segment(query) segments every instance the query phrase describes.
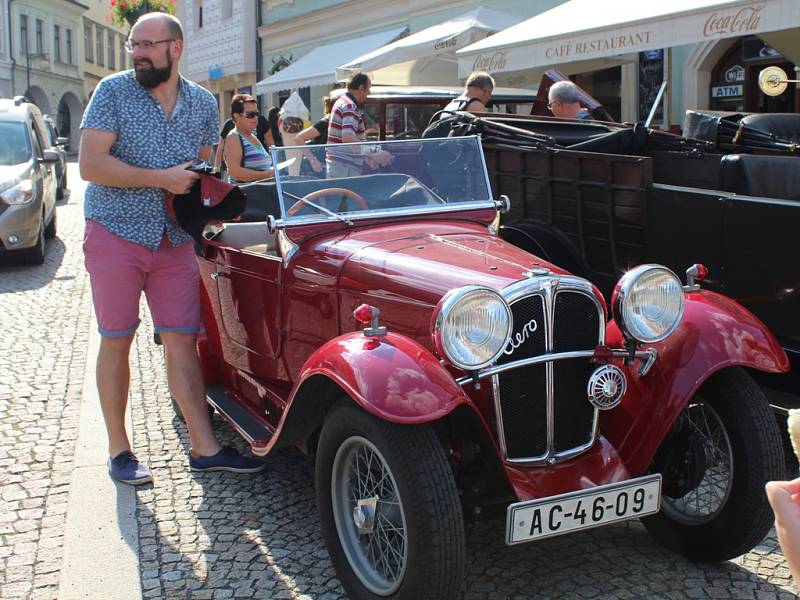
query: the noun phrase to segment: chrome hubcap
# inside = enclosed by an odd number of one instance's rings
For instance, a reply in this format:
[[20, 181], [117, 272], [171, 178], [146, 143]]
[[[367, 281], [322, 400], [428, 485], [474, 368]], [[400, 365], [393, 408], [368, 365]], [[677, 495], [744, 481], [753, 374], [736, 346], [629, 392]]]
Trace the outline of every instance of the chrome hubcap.
[[380, 596], [387, 596], [397, 591], [403, 581], [408, 561], [407, 528], [405, 514], [395, 479], [382, 453], [372, 442], [360, 436], [353, 436], [344, 441], [339, 448], [333, 462], [331, 485], [332, 505], [337, 532], [346, 557], [354, 573], [363, 585], [373, 593]]

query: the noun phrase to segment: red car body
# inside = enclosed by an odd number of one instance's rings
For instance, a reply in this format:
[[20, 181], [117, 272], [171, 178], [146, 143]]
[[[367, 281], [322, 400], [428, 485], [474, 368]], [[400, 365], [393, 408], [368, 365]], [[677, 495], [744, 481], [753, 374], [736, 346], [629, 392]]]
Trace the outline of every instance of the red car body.
[[[743, 453], [769, 458], [769, 466], [747, 466], [769, 478], [779, 472], [780, 443], [767, 403], [737, 390], [729, 400], [719, 392], [720, 376], [735, 372], [737, 385], [750, 389], [742, 368], [779, 374], [790, 367], [779, 342], [755, 316], [730, 299], [690, 284], [683, 291], [683, 316], [671, 335], [651, 344], [635, 344], [609, 313], [613, 312], [595, 286], [497, 237], [498, 203], [463, 208], [433, 204], [434, 209], [394, 214], [379, 210], [350, 221], [323, 207], [314, 207], [337, 218], [287, 218], [237, 223], [209, 232], [198, 250], [204, 329], [197, 344], [208, 386], [218, 391], [209, 400], [250, 444], [256, 456], [290, 444], [319, 452], [316, 485], [324, 527], [338, 514], [325, 534], [339, 576], [352, 596], [417, 597], [428, 578], [423, 569], [412, 584], [405, 567], [415, 564], [412, 515], [425, 506], [409, 505], [402, 528], [410, 562], [404, 564], [402, 577], [369, 559], [355, 557], [361, 542], [375, 532], [363, 520], [379, 511], [368, 493], [336, 513], [336, 501], [325, 501], [335, 487], [336, 462], [348, 440], [370, 438], [362, 427], [360, 437], [348, 437], [339, 450], [326, 444], [327, 423], [342, 413], [343, 399], [370, 423], [382, 423], [399, 435], [421, 428], [436, 439], [451, 473], [426, 482], [432, 490], [451, 477], [461, 494], [450, 502], [467, 512], [573, 494], [663, 472], [670, 503], [680, 508], [682, 496], [699, 487], [709, 470], [728, 473], [728, 486], [720, 506], [695, 519], [670, 509], [667, 518], [651, 525], [657, 532], [663, 521], [687, 532], [679, 541], [654, 533], [668, 545], [694, 558], [717, 560], [744, 552], [769, 528], [769, 509], [763, 500], [752, 530], [737, 541], [700, 550], [696, 540], [713, 538], [707, 527], [729, 528], [738, 508], [728, 508], [728, 494], [763, 496], [762, 480], [738, 487]], [[499, 293], [514, 311], [531, 299], [531, 290], [540, 290], [542, 323], [552, 340], [548, 355], [567, 354], [531, 367], [538, 358], [529, 353], [531, 363], [520, 380], [519, 366], [502, 371], [503, 353], [490, 366], [472, 371], [460, 368], [441, 351], [437, 318], [452, 292], [474, 286]], [[627, 391], [610, 411], [593, 408], [586, 397], [588, 374], [599, 365], [613, 364], [625, 375]], [[707, 406], [724, 426], [706, 428], [723, 437], [732, 460], [719, 466], [707, 457], [701, 438], [686, 429], [697, 406]], [[393, 450], [375, 438], [366, 447], [377, 449], [401, 497], [404, 485], [400, 465], [391, 466]], [[532, 341], [537, 322], [527, 332], [516, 324], [503, 354], [509, 355]], [[366, 305], [379, 311], [379, 322], [368, 328], [354, 319], [356, 308]], [[431, 555], [422, 561], [458, 564], [452, 577], [458, 581], [464, 561]], [[276, 184], [256, 184], [244, 188], [253, 202]], [[736, 415], [759, 404], [741, 419], [760, 420], [752, 437]], [[549, 405], [526, 413], [546, 387]], [[347, 536], [352, 508], [358, 533]], [[456, 585], [443, 579], [430, 588], [443, 590]], [[463, 531], [443, 546], [463, 544]], [[546, 454], [529, 450], [546, 440]], [[557, 365], [578, 365], [572, 372]], [[519, 399], [505, 390], [521, 390]]]
[[[436, 303], [452, 288], [475, 282], [500, 290], [523, 277], [527, 267], [540, 266], [562, 275], [566, 272], [505, 242], [487, 230], [493, 213], [449, 214], [446, 219], [367, 223], [357, 229], [320, 234], [311, 227], [297, 227], [287, 232], [300, 246], [287, 267], [280, 256], [266, 257], [208, 242], [207, 256], [201, 260], [205, 338], [201, 345], [206, 382], [222, 382], [273, 435], [267, 441], [255, 439], [252, 452], [261, 456], [286, 443], [282, 438], [295, 410], [305, 419], [304, 386], [316, 377], [324, 377], [340, 387], [367, 412], [396, 423], [424, 423], [438, 421], [463, 404], [478, 416], [489, 439], [495, 441], [493, 408], [487, 394], [458, 386], [454, 373], [441, 364], [432, 345], [430, 323]], [[635, 366], [623, 366], [633, 384], [617, 409], [602, 414], [599, 443], [577, 459], [548, 468], [522, 468], [500, 461], [509, 482], [520, 501], [624, 480], [644, 472], [681, 409], [703, 383], [719, 369], [736, 365], [773, 373], [788, 371], [788, 359], [774, 336], [746, 308], [718, 294], [701, 290], [687, 294], [685, 316], [676, 333], [656, 345], [658, 360], [646, 377], [637, 377]], [[384, 339], [366, 339], [351, 313], [363, 302], [381, 309], [381, 323], [391, 332]], [[622, 347], [622, 337], [613, 319], [606, 324], [606, 342], [613, 347]], [[306, 441], [292, 438], [290, 444]]]

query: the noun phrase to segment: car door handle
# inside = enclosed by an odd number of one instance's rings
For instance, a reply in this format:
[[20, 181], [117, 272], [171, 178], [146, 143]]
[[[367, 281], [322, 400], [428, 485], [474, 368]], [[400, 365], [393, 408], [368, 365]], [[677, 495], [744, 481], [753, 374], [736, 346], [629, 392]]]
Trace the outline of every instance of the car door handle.
[[220, 277], [222, 273], [217, 271], [213, 272], [210, 275], [211, 278], [216, 281]]

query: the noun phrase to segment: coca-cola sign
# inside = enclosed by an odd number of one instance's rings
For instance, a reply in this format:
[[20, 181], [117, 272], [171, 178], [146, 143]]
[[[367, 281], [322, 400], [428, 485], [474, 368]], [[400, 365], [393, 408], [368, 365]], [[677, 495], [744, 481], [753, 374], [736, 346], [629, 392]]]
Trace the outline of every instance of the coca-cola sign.
[[710, 37], [743, 34], [757, 30], [761, 19], [761, 11], [765, 8], [763, 4], [745, 6], [734, 12], [713, 12], [706, 21], [703, 30], [704, 37]]
[[481, 54], [475, 57], [472, 69], [474, 71], [482, 71], [493, 72], [501, 70], [506, 66], [507, 62], [506, 55], [506, 51], [498, 51], [491, 54]]

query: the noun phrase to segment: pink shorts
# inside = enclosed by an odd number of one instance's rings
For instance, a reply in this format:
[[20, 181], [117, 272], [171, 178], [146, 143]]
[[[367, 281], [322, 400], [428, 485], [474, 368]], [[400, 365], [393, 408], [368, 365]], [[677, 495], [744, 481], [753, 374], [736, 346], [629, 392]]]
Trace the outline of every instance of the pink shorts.
[[90, 276], [94, 307], [101, 335], [114, 338], [132, 336], [139, 324], [139, 300], [144, 290], [156, 332], [198, 333], [200, 326], [199, 271], [192, 243], [187, 243], [174, 247], [164, 235], [158, 249], [154, 251], [111, 234], [103, 226], [87, 219], [83, 244], [86, 268]]

